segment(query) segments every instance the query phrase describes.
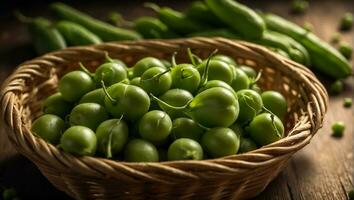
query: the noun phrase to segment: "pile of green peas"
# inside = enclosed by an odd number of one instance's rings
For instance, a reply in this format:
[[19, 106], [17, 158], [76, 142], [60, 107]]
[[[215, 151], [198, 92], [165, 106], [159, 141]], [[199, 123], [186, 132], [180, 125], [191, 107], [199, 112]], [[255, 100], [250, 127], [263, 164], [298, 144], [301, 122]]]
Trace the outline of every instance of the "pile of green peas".
[[31, 131], [36, 135], [66, 152], [79, 156], [95, 156], [130, 162], [150, 162], [180, 160], [199, 160], [227, 156], [251, 151], [281, 139], [284, 135], [283, 120], [287, 111], [287, 104], [283, 95], [276, 91], [262, 91], [256, 82], [262, 74], [249, 66], [237, 64], [233, 58], [214, 52], [207, 58], [203, 60], [188, 50], [191, 62], [177, 64], [173, 54], [171, 62], [153, 57], [145, 57], [136, 62], [134, 66], [128, 67], [122, 60], [112, 59], [107, 55], [106, 61], [93, 72], [88, 71], [81, 63], [81, 69], [67, 73], [59, 81], [58, 92], [48, 97], [43, 104], [43, 114], [33, 122]]

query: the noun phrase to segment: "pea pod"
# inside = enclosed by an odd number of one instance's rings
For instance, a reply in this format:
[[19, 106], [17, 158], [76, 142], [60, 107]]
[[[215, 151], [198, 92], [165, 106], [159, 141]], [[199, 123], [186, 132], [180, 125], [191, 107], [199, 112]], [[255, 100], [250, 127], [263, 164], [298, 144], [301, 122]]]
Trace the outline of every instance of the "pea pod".
[[235, 1], [231, 0], [205, 0], [206, 3], [210, 10], [226, 24], [230, 26], [233, 30], [239, 33], [243, 36], [247, 38], [256, 39], [261, 38], [265, 29], [265, 24], [263, 20], [256, 12], [249, 8]]
[[145, 38], [178, 38], [179, 36], [168, 28], [165, 24], [158, 19], [153, 17], [140, 17], [134, 21], [134, 26], [135, 30], [139, 32]]
[[304, 64], [309, 64], [309, 58], [301, 51], [296, 48], [294, 48], [294, 41], [290, 41], [285, 35], [271, 31], [265, 31], [262, 38], [258, 40], [252, 41], [251, 39], [251, 42], [253, 42], [267, 46], [280, 49], [288, 54], [292, 60]]
[[210, 30], [204, 31], [200, 31], [189, 34], [188, 37], [198, 37], [196, 36], [205, 37], [223, 37], [231, 39], [240, 39], [241, 37], [237, 34], [230, 30], [226, 29], [212, 29]]
[[60, 33], [62, 34], [69, 45], [77, 46], [78, 45], [83, 45], [98, 44], [102, 42], [100, 38], [82, 26], [78, 24], [68, 21], [60, 21], [56, 26]]
[[151, 8], [158, 13], [158, 16], [161, 21], [169, 27], [169, 28], [177, 33], [184, 35], [187, 34], [194, 32], [206, 30], [211, 29], [208, 25], [197, 22], [187, 18], [184, 14], [180, 12], [167, 7], [159, 7], [158, 5], [151, 3], [146, 3], [145, 6]]
[[222, 27], [226, 25], [212, 12], [204, 2], [200, 1], [195, 1], [191, 3], [189, 7], [186, 11], [185, 13], [186, 17], [192, 20], [199, 21], [206, 24], [210, 24], [214, 26], [212, 27]]
[[280, 17], [272, 14], [267, 14], [263, 16], [263, 17], [269, 29], [275, 31], [288, 35], [293, 38], [298, 42], [302, 44], [308, 51], [312, 62], [314, 67], [319, 71], [333, 78], [337, 79], [346, 77], [352, 74], [352, 69], [350, 65], [346, 59], [334, 48], [327, 43], [322, 40], [312, 33], [307, 31], [299, 26]]
[[17, 12], [15, 14], [16, 16], [21, 22], [28, 23], [28, 28], [30, 35], [31, 35], [35, 50], [36, 50], [37, 54], [42, 54], [57, 50], [62, 49], [66, 47], [66, 43], [63, 37], [57, 29], [53, 27], [50, 21], [46, 19], [41, 17], [37, 17], [32, 19], [22, 15], [21, 13]]
[[51, 8], [60, 19], [71, 21], [81, 25], [89, 30], [98, 36], [104, 41], [127, 40], [132, 40], [141, 39], [141, 35], [133, 31], [120, 28], [111, 25], [93, 18], [69, 6], [62, 3], [57, 2], [52, 4]]

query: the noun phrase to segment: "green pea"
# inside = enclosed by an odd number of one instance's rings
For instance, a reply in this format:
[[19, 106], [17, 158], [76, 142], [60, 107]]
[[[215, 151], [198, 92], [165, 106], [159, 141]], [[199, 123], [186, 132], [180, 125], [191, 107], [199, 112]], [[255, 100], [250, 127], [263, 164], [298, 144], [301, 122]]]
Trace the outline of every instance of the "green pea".
[[231, 129], [227, 128], [223, 128], [217, 127], [218, 128], [213, 128], [209, 130], [202, 136], [201, 143], [203, 148], [208, 154], [210, 156], [214, 158], [232, 155], [236, 154], [239, 148], [240, 142], [239, 138], [237, 136]]
[[213, 60], [217, 60], [222, 61], [228, 64], [236, 67], [237, 65], [236, 61], [232, 58], [229, 56], [218, 54], [220, 55], [216, 55], [212, 57]]
[[280, 119], [276, 116], [268, 113], [262, 113], [253, 118], [253, 119], [250, 123], [246, 129], [246, 130], [250, 135], [253, 140], [260, 146], [263, 146], [272, 143], [281, 139], [284, 135], [284, 128], [283, 124]]
[[64, 120], [63, 120], [59, 117], [55, 115], [49, 114], [45, 114], [40, 117], [33, 122], [31, 130], [37, 135], [54, 145], [59, 143], [60, 138], [66, 127]]
[[332, 124], [332, 136], [335, 137], [342, 137], [344, 133], [345, 128], [345, 124], [343, 122], [339, 121]]
[[305, 0], [293, 0], [292, 4], [291, 5], [291, 12], [295, 14], [299, 14], [303, 13], [307, 10], [309, 6], [309, 2], [308, 2]]
[[[177, 106], [177, 107], [186, 105], [187, 103], [193, 99], [193, 96], [189, 91], [181, 89], [173, 89], [169, 90], [161, 96], [160, 95], [160, 99], [173, 106]], [[159, 104], [159, 106], [172, 118], [170, 119], [175, 119], [179, 117], [184, 117], [186, 116], [184, 112], [183, 111], [170, 109], [162, 104]]]
[[158, 59], [153, 57], [145, 57], [137, 62], [133, 67], [132, 72], [133, 70], [133, 77], [138, 77], [142, 75], [147, 69], [154, 67], [159, 67], [163, 69], [166, 69], [165, 65]]
[[95, 133], [89, 128], [82, 126], [73, 126], [71, 127], [65, 131], [60, 140], [60, 147], [65, 151], [76, 155], [83, 156], [92, 156], [95, 154], [97, 146], [97, 139]]
[[182, 138], [174, 141], [170, 146], [168, 150], [168, 160], [172, 161], [173, 160], [202, 160], [203, 158], [203, 150], [199, 143], [191, 139], [186, 138]]
[[156, 110], [154, 110], [147, 113], [140, 119], [139, 124], [139, 133], [142, 138], [147, 140], [153, 143], [158, 143], [164, 141], [169, 135], [171, 131], [172, 127], [172, 122], [168, 114], [162, 111]]
[[105, 157], [110, 158], [114, 156], [119, 154], [122, 150], [128, 139], [128, 133], [129, 135], [128, 126], [123, 120], [119, 119], [111, 119], [103, 122], [99, 125], [96, 131], [96, 132], [98, 147], [97, 151], [101, 154], [107, 156]]
[[160, 95], [164, 93], [171, 88], [172, 82], [171, 73], [162, 68], [158, 67], [153, 67], [149, 69], [148, 69], [142, 74], [140, 82], [141, 87], [148, 93], [151, 93], [155, 95]]
[[193, 94], [196, 92], [200, 84], [201, 80], [201, 79], [200, 75], [198, 71], [193, 65], [189, 64], [178, 64], [180, 65], [173, 66], [171, 70], [172, 82], [172, 88], [178, 88], [186, 90]]
[[245, 137], [241, 137], [240, 142], [240, 143], [239, 153], [244, 153], [252, 151], [258, 149], [258, 148], [255, 142], [250, 138]]
[[337, 80], [331, 84], [330, 87], [330, 92], [333, 94], [337, 94], [341, 93], [344, 89], [344, 85], [342, 81], [341, 80]]
[[129, 141], [125, 147], [124, 154], [124, 159], [129, 162], [158, 162], [159, 160], [159, 155], [157, 150], [155, 146], [149, 142], [141, 139], [133, 139]]
[[212, 81], [207, 81], [206, 84], [202, 85], [198, 92], [199, 93], [208, 89], [216, 87], [221, 87], [226, 89], [230, 91], [236, 95], [234, 96], [237, 96], [233, 88], [229, 85], [223, 81], [219, 80], [210, 80]]
[[175, 140], [181, 138], [187, 138], [192, 139], [196, 141], [199, 141], [204, 132], [203, 128], [202, 128], [193, 120], [188, 118], [182, 117], [183, 118], [178, 118], [174, 120], [173, 120], [172, 124], [171, 137]]
[[343, 103], [344, 107], [348, 108], [352, 106], [352, 99], [350, 98], [344, 98], [344, 102]]
[[73, 106], [72, 103], [69, 102], [65, 100], [61, 94], [62, 93], [55, 93], [47, 98], [44, 102], [43, 105], [43, 113], [47, 114], [51, 114], [56, 115], [62, 118], [65, 118], [70, 112]]
[[105, 96], [104, 90], [101, 88], [94, 90], [87, 93], [81, 98], [79, 103], [81, 104], [86, 103], [96, 103], [101, 105], [104, 106], [104, 102]]
[[344, 31], [347, 31], [351, 29], [353, 25], [354, 18], [352, 13], [347, 12], [347, 13], [344, 14], [341, 19], [340, 24], [340, 29]]
[[107, 88], [107, 93], [105, 99], [105, 106], [109, 113], [115, 118], [119, 118], [123, 115], [124, 118], [129, 120], [134, 121], [138, 119], [142, 116], [149, 110], [150, 104], [150, 99], [148, 95], [144, 90], [139, 87], [125, 84], [121, 83], [117, 83]]
[[342, 43], [340, 44], [338, 49], [341, 54], [347, 59], [350, 60], [352, 56], [353, 50], [353, 49], [349, 44], [345, 43]]
[[62, 95], [64, 99], [70, 102], [74, 102], [80, 99], [83, 95], [92, 90], [95, 88], [95, 84], [90, 75], [84, 72], [80, 71], [73, 71], [68, 73], [62, 77], [59, 83], [59, 91]]
[[79, 125], [88, 127], [89, 128], [94, 131], [95, 131], [99, 124], [108, 119], [108, 114], [105, 108], [99, 104], [95, 103], [85, 103], [75, 106], [70, 115], [69, 119], [71, 126]]
[[244, 65], [242, 65], [238, 68], [240, 69], [244, 72], [245, 72], [247, 76], [251, 79], [255, 79], [257, 75], [257, 72], [251, 67]]
[[[211, 59], [209, 62], [208, 76], [208, 80], [220, 80], [225, 82], [230, 85], [234, 77], [232, 66], [227, 63], [223, 61]], [[199, 64], [197, 68], [200, 74], [202, 74], [204, 73], [207, 62], [207, 60], [204, 60], [200, 65]]]
[[246, 73], [240, 69], [238, 68], [234, 68], [233, 78], [231, 84], [231, 86], [236, 92], [241, 90], [244, 89], [248, 89], [250, 84], [250, 80]]
[[141, 87], [140, 81], [141, 79], [141, 77], [137, 77], [133, 78], [130, 82], [130, 84], [136, 86]]
[[96, 84], [98, 87], [102, 85], [101, 81], [104, 81], [105, 85], [105, 86], [109, 86], [119, 82], [128, 78], [127, 72], [124, 66], [119, 64], [115, 62], [108, 62], [99, 66], [96, 70], [94, 75], [94, 79], [96, 82]]
[[261, 97], [265, 108], [269, 110], [274, 114], [276, 115], [281, 119], [283, 119], [285, 117], [287, 110], [287, 103], [285, 97], [280, 93], [276, 91], [266, 91], [261, 94]]
[[237, 121], [243, 123], [251, 121], [257, 114], [261, 112], [263, 105], [262, 99], [260, 95], [256, 92], [252, 90], [246, 89], [245, 90], [241, 90], [237, 93], [239, 104], [240, 109], [239, 114]]

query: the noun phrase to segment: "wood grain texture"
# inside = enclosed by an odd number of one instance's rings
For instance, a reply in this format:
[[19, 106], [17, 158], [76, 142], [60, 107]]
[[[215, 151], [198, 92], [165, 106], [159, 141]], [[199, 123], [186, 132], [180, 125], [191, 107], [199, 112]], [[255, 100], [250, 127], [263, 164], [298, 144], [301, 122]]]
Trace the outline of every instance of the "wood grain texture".
[[[294, 155], [288, 166], [266, 189], [263, 193], [255, 199], [260, 200], [273, 199], [326, 200], [336, 199], [345, 200], [347, 191], [353, 188], [354, 161], [353, 154], [354, 143], [353, 114], [353, 107], [346, 110], [343, 106], [343, 97], [354, 97], [354, 79], [350, 78], [345, 81], [346, 90], [340, 96], [331, 96], [329, 110], [323, 128], [316, 134], [311, 143], [302, 150]], [[69, 198], [52, 188], [36, 169], [34, 165], [16, 153], [9, 143], [4, 132], [0, 128], [0, 185], [14, 185], [26, 197], [33, 193], [35, 197], [59, 197], [63, 199]], [[294, 17], [288, 15], [288, 1], [243, 1], [252, 7], [280, 14], [300, 24], [308, 21], [314, 25], [314, 32], [322, 38], [328, 41], [336, 30], [339, 19], [345, 11], [354, 12], [354, 1], [335, 1], [311, 1], [309, 12], [305, 15]], [[12, 18], [2, 15], [0, 22], [0, 36], [0, 84], [18, 63], [34, 56], [33, 51], [28, 43], [29, 39], [24, 27]], [[116, 9], [129, 19], [143, 15], [153, 15], [151, 11], [144, 9], [141, 5], [141, 1], [137, 2], [122, 3], [111, 1], [98, 5], [91, 2], [83, 3], [78, 1], [75, 5], [95, 16], [104, 17], [107, 11]], [[344, 137], [340, 139], [331, 138], [331, 124], [339, 120], [346, 123], [346, 129]], [[21, 5], [24, 12], [31, 14], [35, 13], [44, 14], [45, 5], [37, 6]], [[181, 10], [187, 6], [186, 1], [164, 1], [160, 4], [170, 5]], [[354, 33], [350, 32], [343, 35], [343, 40], [354, 45]], [[329, 80], [323, 79], [326, 84]]]

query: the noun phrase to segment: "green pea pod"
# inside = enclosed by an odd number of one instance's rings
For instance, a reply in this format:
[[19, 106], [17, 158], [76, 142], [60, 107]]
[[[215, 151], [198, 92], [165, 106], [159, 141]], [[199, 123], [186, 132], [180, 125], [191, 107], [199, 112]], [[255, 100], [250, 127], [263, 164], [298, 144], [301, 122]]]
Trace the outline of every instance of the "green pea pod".
[[120, 28], [113, 26], [109, 24], [93, 18], [69, 6], [59, 2], [51, 4], [51, 8], [60, 19], [71, 21], [81, 25], [86, 28], [99, 37], [104, 41], [127, 40], [134, 40], [141, 39], [141, 35], [134, 31]]
[[[300, 53], [300, 58], [298, 59], [294, 58], [294, 61], [304, 64], [307, 66], [309, 66], [311, 65], [311, 61], [310, 56], [308, 52], [304, 46], [295, 40], [293, 38], [281, 33], [269, 30], [267, 31], [276, 37], [280, 38], [284, 41], [287, 41], [290, 45], [292, 47], [292, 51], [296, 50], [297, 51]], [[294, 57], [294, 53], [293, 51], [293, 55]]]
[[327, 43], [322, 40], [312, 33], [291, 22], [288, 21], [278, 16], [271, 14], [267, 14], [263, 16], [263, 17], [269, 29], [282, 33], [291, 37], [304, 46], [308, 51], [310, 55], [311, 61], [314, 67], [319, 71], [335, 79], [344, 78], [352, 74], [352, 69], [350, 65], [346, 59], [334, 48]]
[[67, 46], [63, 37], [57, 29], [53, 27], [50, 21], [46, 19], [41, 17], [31, 18], [24, 16], [19, 12], [15, 12], [16, 17], [22, 22], [27, 23], [28, 23], [28, 29], [31, 36], [34, 47], [38, 55], [65, 48]]
[[49, 52], [62, 49], [66, 47], [66, 44], [64, 38], [56, 28], [52, 27], [51, 22], [46, 19], [38, 17], [34, 19], [32, 23], [30, 23], [29, 28], [29, 30], [32, 36], [32, 40], [34, 44], [37, 53], [40, 54], [48, 53]]
[[192, 33], [187, 36], [190, 37], [198, 37], [196, 36], [205, 37], [223, 37], [231, 39], [241, 39], [241, 37], [237, 34], [227, 29], [210, 29], [212, 30], [205, 31], [201, 31]]
[[186, 17], [192, 20], [199, 21], [206, 24], [210, 24], [214, 26], [212, 27], [225, 27], [225, 24], [210, 10], [204, 2], [200, 1], [195, 1], [193, 2], [192, 2], [188, 9], [187, 9], [185, 13]]
[[256, 12], [249, 8], [235, 1], [231, 0], [205, 0], [206, 3], [210, 10], [226, 24], [227, 24], [235, 31], [241, 34], [244, 38], [257, 39], [261, 38], [265, 29], [265, 24], [263, 20]]
[[283, 56], [290, 59], [290, 58], [289, 54], [281, 49], [272, 47], [269, 47], [267, 48], [274, 52]]
[[262, 45], [280, 49], [285, 52], [289, 55], [291, 59], [299, 63], [305, 64], [309, 64], [308, 63], [309, 58], [306, 58], [306, 55], [305, 55], [299, 50], [293, 47], [293, 43], [290, 42], [284, 35], [270, 31], [266, 30], [268, 31], [265, 31], [262, 38], [254, 41], [251, 40], [249, 41], [254, 42]]
[[165, 24], [158, 19], [153, 17], [140, 17], [134, 21], [134, 27], [140, 34], [144, 36], [144, 38], [177, 38], [180, 36], [179, 35], [170, 30]]
[[82, 26], [78, 24], [68, 21], [60, 21], [56, 26], [59, 31], [64, 37], [68, 44], [74, 46], [81, 45], [85, 45], [98, 44], [102, 42], [100, 38]]
[[158, 5], [151, 3], [146, 3], [145, 6], [151, 8], [157, 12], [158, 14], [159, 19], [165, 24], [172, 30], [179, 34], [185, 35], [190, 33], [211, 29], [211, 27], [205, 24], [200, 23], [187, 18], [184, 14], [180, 12], [167, 7], [161, 7], [161, 9]]

